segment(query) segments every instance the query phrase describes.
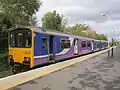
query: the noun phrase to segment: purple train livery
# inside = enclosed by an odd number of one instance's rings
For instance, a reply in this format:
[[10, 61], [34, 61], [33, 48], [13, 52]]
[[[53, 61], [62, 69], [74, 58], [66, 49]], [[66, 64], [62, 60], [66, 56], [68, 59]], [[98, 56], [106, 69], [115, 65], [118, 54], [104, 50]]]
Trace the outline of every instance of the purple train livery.
[[11, 30], [9, 36], [10, 36], [9, 45], [9, 61], [11, 66], [13, 67], [18, 66], [22, 69], [27, 68], [32, 68], [38, 65], [44, 64], [49, 62], [52, 61], [60, 60], [70, 58], [79, 55], [81, 55], [94, 52], [97, 51], [102, 50], [107, 48], [107, 41], [91, 39], [92, 38], [87, 38], [73, 35], [59, 32], [54, 31], [41, 28], [31, 27], [25, 26], [27, 27], [22, 27]]

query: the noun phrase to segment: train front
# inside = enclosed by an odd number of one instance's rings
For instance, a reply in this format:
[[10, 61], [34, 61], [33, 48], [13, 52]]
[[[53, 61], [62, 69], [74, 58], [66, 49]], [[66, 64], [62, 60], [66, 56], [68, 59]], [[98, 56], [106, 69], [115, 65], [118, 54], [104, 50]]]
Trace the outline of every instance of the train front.
[[33, 37], [32, 32], [30, 29], [24, 28], [20, 28], [18, 29], [12, 30], [9, 35], [10, 40], [9, 41], [9, 59], [10, 65], [13, 69], [13, 71], [24, 70], [31, 68], [33, 65], [32, 59], [33, 57], [33, 46], [32, 41], [33, 43], [32, 35]]

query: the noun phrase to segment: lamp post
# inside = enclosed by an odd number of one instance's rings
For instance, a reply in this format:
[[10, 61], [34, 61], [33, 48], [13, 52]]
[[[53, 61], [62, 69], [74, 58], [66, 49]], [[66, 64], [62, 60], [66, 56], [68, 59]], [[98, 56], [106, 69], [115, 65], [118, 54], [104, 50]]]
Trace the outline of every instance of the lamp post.
[[[107, 34], [108, 34], [108, 59], [110, 57], [110, 53], [109, 46], [109, 30]], [[106, 16], [107, 17], [107, 21], [111, 19], [110, 18], [108, 15], [102, 13], [102, 14], [99, 15], [105, 17]]]
[[[109, 16], [104, 14], [101, 14], [99, 15], [104, 17], [107, 16], [107, 20], [110, 20], [110, 17]], [[107, 36], [108, 38], [108, 48], [109, 48], [109, 30], [107, 34], [108, 34]]]
[[[113, 35], [112, 40], [112, 47], [113, 47], [115, 43], [115, 37]], [[111, 57], [112, 56], [113, 58], [113, 56], [114, 52], [113, 54], [114, 49], [112, 48]], [[115, 33], [115, 30], [113, 30], [113, 33]]]

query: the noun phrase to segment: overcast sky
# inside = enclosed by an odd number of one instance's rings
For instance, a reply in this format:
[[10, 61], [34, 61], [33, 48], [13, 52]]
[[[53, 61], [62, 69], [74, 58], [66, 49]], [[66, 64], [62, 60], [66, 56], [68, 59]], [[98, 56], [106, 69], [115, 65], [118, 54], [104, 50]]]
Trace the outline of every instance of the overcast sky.
[[[63, 15], [67, 18], [68, 18], [68, 23], [69, 25], [73, 25], [77, 23], [84, 23], [88, 24], [95, 30], [100, 33], [107, 35], [108, 32], [110, 32], [110, 37], [115, 36], [113, 37], [117, 36], [116, 37], [120, 36], [120, 4], [120, 0], [42, 0], [43, 4], [42, 6], [37, 13], [37, 15], [38, 25], [41, 26], [41, 17], [47, 12], [55, 10], [59, 13]], [[104, 13], [107, 15], [104, 17], [100, 16], [100, 13]], [[109, 20], [108, 18], [109, 15]]]

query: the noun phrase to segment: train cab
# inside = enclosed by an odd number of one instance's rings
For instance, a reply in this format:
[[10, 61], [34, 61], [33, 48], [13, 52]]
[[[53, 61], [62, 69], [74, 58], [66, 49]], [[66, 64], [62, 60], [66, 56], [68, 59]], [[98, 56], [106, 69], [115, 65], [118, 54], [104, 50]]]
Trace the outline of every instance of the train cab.
[[9, 36], [10, 40], [9, 38], [9, 61], [11, 66], [14, 67], [18, 67], [23, 68], [25, 65], [25, 67], [27, 66], [28, 68], [32, 67], [33, 63], [31, 59], [33, 58], [33, 37], [34, 39], [33, 31], [29, 29], [25, 28], [20, 28], [10, 31]]

